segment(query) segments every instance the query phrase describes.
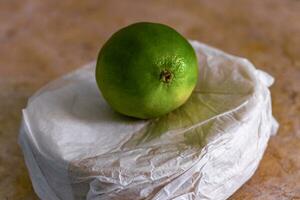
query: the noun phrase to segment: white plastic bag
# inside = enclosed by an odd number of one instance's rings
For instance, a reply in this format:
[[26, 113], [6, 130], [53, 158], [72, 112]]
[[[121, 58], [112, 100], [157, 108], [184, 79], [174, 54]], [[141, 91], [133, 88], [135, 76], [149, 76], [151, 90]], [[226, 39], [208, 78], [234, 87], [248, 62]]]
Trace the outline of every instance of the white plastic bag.
[[228, 198], [232, 194], [253, 175], [262, 157], [270, 136], [276, 133], [278, 125], [272, 116], [270, 92], [268, 88], [273, 82], [273, 78], [266, 73], [256, 69], [248, 60], [229, 55], [199, 42], [191, 41], [199, 59], [199, 81], [196, 89], [186, 104], [174, 112], [155, 120], [137, 120], [120, 115], [112, 111], [102, 97], [96, 85], [94, 74], [95, 63], [91, 63], [80, 69], [50, 83], [30, 98], [27, 108], [23, 110], [23, 120], [19, 140], [35, 191], [42, 200], [101, 199], [105, 200], [112, 199], [184, 200], [197, 199], [219, 200]]

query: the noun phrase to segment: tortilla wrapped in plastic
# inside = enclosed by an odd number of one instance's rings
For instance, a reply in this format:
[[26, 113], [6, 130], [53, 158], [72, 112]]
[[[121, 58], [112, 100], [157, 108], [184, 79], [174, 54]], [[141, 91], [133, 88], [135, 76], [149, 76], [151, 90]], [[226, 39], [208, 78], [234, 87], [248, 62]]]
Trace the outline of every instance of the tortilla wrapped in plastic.
[[270, 136], [276, 133], [278, 125], [272, 115], [270, 92], [268, 88], [273, 82], [273, 78], [265, 72], [256, 69], [248, 60], [230, 55], [201, 43], [191, 40], [199, 61], [199, 81], [192, 95], [186, 103], [178, 109], [160, 118], [149, 120], [140, 120], [123, 116], [115, 112], [107, 105], [97, 87], [94, 75], [95, 63], [91, 63], [50, 83], [32, 96], [23, 112], [23, 120], [19, 140], [35, 191], [42, 200], [71, 200], [75, 199], [102, 200], [130, 200], [134, 199], [161, 200], [173, 199], [178, 200], [204, 199], [213, 200], [221, 200], [229, 197], [253, 175], [265, 151]]

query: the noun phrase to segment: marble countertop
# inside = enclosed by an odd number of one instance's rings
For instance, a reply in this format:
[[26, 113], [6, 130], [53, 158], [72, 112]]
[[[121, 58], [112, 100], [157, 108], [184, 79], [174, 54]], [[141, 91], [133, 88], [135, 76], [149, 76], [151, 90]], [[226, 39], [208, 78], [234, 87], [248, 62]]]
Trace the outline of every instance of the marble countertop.
[[276, 81], [271, 89], [273, 101], [273, 113], [281, 125], [278, 134], [271, 139], [262, 161], [254, 176], [229, 199], [238, 200], [260, 199], [269, 200], [278, 199], [283, 200], [300, 199], [300, 22], [300, 1], [294, 0], [265, 0], [257, 1], [245, 0], [241, 1], [229, 0], [222, 0], [212, 1], [208, 0], [170, 1], [157, 0], [153, 1], [113, 0], [102, 1], [58, 0], [46, 0], [42, 1], [34, 0], [21, 1], [13, 0], [2, 0], [0, 4], [0, 131], [0, 199], [11, 200], [28, 200], [37, 199], [32, 188], [17, 140], [21, 116], [21, 109], [25, 107], [28, 98], [39, 88], [48, 82], [88, 62], [96, 59], [99, 49], [112, 33], [121, 27], [137, 21], [149, 21], [165, 23], [173, 27], [188, 38], [201, 41], [230, 53], [247, 58], [260, 68], [274, 76]]

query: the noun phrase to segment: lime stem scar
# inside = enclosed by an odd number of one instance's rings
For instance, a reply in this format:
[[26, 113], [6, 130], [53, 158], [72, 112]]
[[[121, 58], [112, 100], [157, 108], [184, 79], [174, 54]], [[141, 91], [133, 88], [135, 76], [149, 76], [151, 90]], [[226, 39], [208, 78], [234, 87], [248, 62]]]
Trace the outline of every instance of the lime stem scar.
[[163, 70], [160, 74], [160, 80], [165, 83], [169, 83], [172, 79], [173, 78], [173, 74], [169, 71], [167, 70]]

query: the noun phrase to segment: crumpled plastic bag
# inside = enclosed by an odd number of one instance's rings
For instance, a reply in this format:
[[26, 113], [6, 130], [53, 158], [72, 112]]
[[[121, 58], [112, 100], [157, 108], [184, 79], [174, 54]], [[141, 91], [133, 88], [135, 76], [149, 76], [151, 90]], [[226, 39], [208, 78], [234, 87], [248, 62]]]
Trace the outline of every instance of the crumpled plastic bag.
[[75, 199], [128, 200], [137, 199], [158, 200], [189, 200], [196, 199], [219, 200], [228, 198], [252, 176], [259, 164], [271, 135], [276, 133], [278, 125], [272, 115], [270, 92], [268, 88], [273, 82], [273, 78], [265, 72], [256, 69], [248, 60], [230, 55], [196, 41], [190, 41], [198, 55], [199, 67], [199, 79], [197, 87], [190, 98], [182, 107], [160, 118], [149, 120], [139, 120], [127, 117], [114, 112], [103, 99], [97, 87], [94, 76], [95, 63], [91, 63], [50, 83], [30, 98], [27, 106], [23, 111], [23, 119], [19, 139], [35, 192], [42, 200], [71, 200]]

